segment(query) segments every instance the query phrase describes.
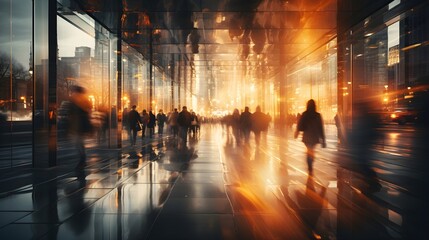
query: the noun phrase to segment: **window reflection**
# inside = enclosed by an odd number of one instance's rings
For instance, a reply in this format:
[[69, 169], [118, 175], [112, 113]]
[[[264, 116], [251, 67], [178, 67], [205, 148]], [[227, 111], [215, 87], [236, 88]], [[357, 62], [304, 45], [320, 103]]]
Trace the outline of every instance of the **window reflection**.
[[298, 62], [294, 66], [289, 72], [287, 76], [288, 89], [287, 96], [288, 113], [296, 116], [298, 113], [302, 113], [306, 109], [305, 104], [310, 99], [314, 99], [318, 104], [318, 110], [323, 116], [326, 123], [332, 123], [337, 110], [337, 64], [336, 41], [335, 39], [326, 44], [311, 55]]
[[116, 101], [116, 74], [111, 74], [116, 72], [116, 49], [115, 38], [105, 29], [95, 22], [88, 19], [87, 16], [73, 12], [67, 12], [67, 14], [58, 16], [58, 41], [57, 84], [58, 120], [59, 157], [67, 152], [62, 150], [67, 150], [70, 146], [67, 131], [67, 108], [72, 86], [81, 86], [87, 90], [87, 99], [91, 106], [91, 121], [95, 128], [94, 133], [87, 142], [88, 147], [103, 147], [116, 146], [117, 134], [113, 129], [117, 128]]
[[33, 96], [33, 66], [31, 49], [32, 33], [32, 3], [29, 1], [22, 3], [18, 1], [6, 0], [0, 1], [0, 27], [1, 31], [0, 38], [0, 168], [9, 167], [25, 164], [31, 164], [32, 144], [32, 118]]

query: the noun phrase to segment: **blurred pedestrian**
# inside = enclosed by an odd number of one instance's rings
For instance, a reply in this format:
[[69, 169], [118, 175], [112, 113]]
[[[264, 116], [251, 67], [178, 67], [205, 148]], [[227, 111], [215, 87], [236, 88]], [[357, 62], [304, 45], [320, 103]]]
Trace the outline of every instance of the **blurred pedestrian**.
[[174, 137], [177, 137], [178, 135], [178, 121], [177, 123], [179, 113], [177, 109], [178, 108], [174, 108], [174, 110], [170, 113], [167, 122], [168, 120], [168, 124], [170, 127]]
[[380, 124], [380, 120], [378, 115], [373, 110], [370, 102], [364, 100], [355, 104], [353, 112], [353, 128], [349, 134], [348, 139], [349, 149], [354, 162], [358, 166], [357, 170], [362, 174], [368, 184], [366, 189], [362, 190], [372, 192], [380, 190], [381, 186], [376, 175], [375, 171], [371, 168], [370, 163], [374, 153], [373, 150], [374, 146], [380, 138], [380, 134], [377, 130]]
[[79, 154], [79, 162], [76, 168], [83, 168], [86, 164], [86, 153], [84, 141], [86, 136], [93, 132], [93, 127], [90, 121], [90, 116], [92, 107], [91, 103], [86, 95], [86, 89], [80, 86], [72, 86], [71, 89], [70, 103], [68, 107], [68, 122], [69, 132], [72, 136], [74, 138], [74, 142]]
[[344, 145], [345, 143], [345, 139], [343, 135], [343, 130], [344, 128], [339, 114], [338, 113], [334, 116], [334, 120], [337, 130], [337, 139], [338, 145]]
[[297, 138], [299, 134], [299, 132], [303, 132], [302, 140], [305, 145], [307, 149], [307, 159], [308, 171], [311, 176], [313, 173], [313, 164], [315, 156], [315, 148], [316, 144], [321, 143], [323, 148], [327, 147], [326, 146], [326, 141], [325, 137], [323, 121], [322, 117], [320, 113], [316, 112], [316, 105], [314, 100], [310, 99], [307, 103], [307, 108], [305, 112], [303, 112], [298, 122], [294, 137]]
[[136, 110], [136, 105], [134, 105], [133, 104], [131, 112], [130, 110], [128, 116], [129, 122], [129, 126], [131, 134], [131, 143], [133, 147], [136, 143], [137, 132], [141, 130], [140, 123], [141, 125], [141, 120], [140, 116]]
[[191, 113], [188, 111], [186, 106], [184, 106], [183, 105], [182, 110], [178, 115], [178, 117], [177, 121], [179, 126], [179, 131], [180, 143], [181, 143], [179, 147], [180, 147], [183, 149], [185, 148], [187, 143], [187, 139], [188, 129], [190, 128], [191, 124]]
[[231, 120], [232, 121], [231, 125], [232, 125], [233, 134], [235, 138], [236, 142], [236, 146], [240, 146], [241, 139], [241, 135], [240, 130], [241, 130], [240, 121], [240, 113], [238, 109], [234, 109]]
[[97, 140], [97, 143], [100, 144], [106, 140], [106, 133], [108, 126], [108, 116], [107, 109], [103, 106], [99, 106], [98, 110], [92, 112], [91, 119], [92, 125], [94, 126]]
[[122, 113], [122, 128], [129, 129], [128, 116], [128, 108], [124, 108], [123, 112]]
[[147, 128], [149, 132], [149, 137], [152, 138], [153, 138], [153, 136], [155, 132], [156, 121], [156, 117], [153, 113], [151, 109], [149, 112], [149, 120], [147, 124]]
[[167, 116], [164, 114], [162, 109], [160, 109], [158, 114], [157, 114], [156, 118], [158, 125], [158, 134], [161, 135], [163, 134], [164, 127], [165, 123], [167, 120]]
[[197, 116], [195, 112], [193, 110], [191, 113], [191, 124], [190, 129], [189, 129], [192, 134], [192, 137], [196, 137], [197, 130], [198, 124], [199, 126], [199, 121]]
[[259, 106], [257, 106], [255, 111], [252, 115], [251, 120], [252, 131], [254, 132], [255, 136], [255, 141], [256, 145], [259, 145], [260, 143], [261, 133], [262, 131], [266, 131], [268, 129], [269, 121], [269, 116], [268, 116], [261, 111], [261, 107]]
[[145, 108], [142, 112], [141, 118], [142, 122], [141, 121], [142, 125], [142, 141], [145, 136], [147, 125], [149, 122], [149, 115], [146, 110]]
[[250, 133], [252, 125], [252, 115], [249, 110], [249, 107], [246, 106], [244, 112], [241, 113], [240, 118], [241, 131], [242, 131], [245, 143], [249, 143]]

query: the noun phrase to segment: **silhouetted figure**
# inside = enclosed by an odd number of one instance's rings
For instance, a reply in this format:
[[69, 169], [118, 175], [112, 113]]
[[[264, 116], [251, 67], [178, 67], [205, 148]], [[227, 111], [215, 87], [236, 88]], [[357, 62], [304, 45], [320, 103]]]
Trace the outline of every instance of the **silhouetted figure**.
[[192, 134], [192, 137], [196, 137], [197, 129], [199, 122], [197, 115], [192, 110], [191, 115], [191, 123], [190, 130]]
[[246, 106], [244, 112], [241, 113], [240, 118], [241, 131], [242, 131], [245, 143], [248, 143], [249, 141], [250, 133], [252, 125], [252, 115], [249, 111], [249, 107]]
[[377, 130], [381, 121], [378, 116], [371, 107], [370, 103], [365, 101], [356, 104], [353, 111], [353, 128], [348, 139], [349, 147], [352, 157], [360, 172], [367, 182], [368, 188], [362, 190], [372, 192], [381, 190], [375, 171], [371, 168], [370, 163], [373, 153], [374, 144], [379, 140], [380, 136]]
[[100, 106], [98, 110], [93, 112], [91, 117], [92, 117], [91, 121], [96, 131], [97, 143], [99, 144], [105, 141], [106, 139], [106, 132], [108, 128], [109, 122], [107, 109], [105, 107], [101, 106]]
[[179, 129], [177, 120], [178, 118], [179, 113], [176, 107], [169, 115], [167, 120], [174, 137], [177, 137]]
[[123, 112], [122, 113], [122, 126], [123, 130], [124, 128], [128, 130], [129, 128], [128, 113], [128, 108], [124, 108]]
[[257, 106], [255, 111], [252, 115], [252, 130], [255, 135], [255, 142], [258, 146], [261, 140], [261, 133], [265, 128], [267, 124], [267, 115], [266, 115], [261, 111], [261, 107], [259, 106]]
[[255, 139], [256, 145], [259, 145], [260, 144], [261, 132], [267, 130], [269, 122], [269, 117], [261, 111], [261, 107], [257, 105], [256, 110], [252, 115], [251, 120], [252, 131], [253, 131], [255, 135]]
[[299, 119], [294, 137], [297, 138], [299, 134], [299, 132], [303, 132], [302, 140], [305, 145], [307, 149], [307, 157], [308, 171], [311, 176], [313, 173], [313, 164], [315, 156], [315, 148], [316, 144], [321, 143], [323, 148], [327, 147], [326, 146], [326, 141], [324, 131], [323, 121], [320, 113], [316, 112], [316, 105], [314, 100], [310, 99], [307, 103], [307, 109], [303, 113]]
[[337, 129], [337, 133], [338, 143], [340, 145], [344, 145], [345, 143], [345, 141], [343, 133], [344, 132], [343, 129], [345, 127], [343, 127], [341, 119], [338, 113], [334, 116], [334, 121]]
[[162, 109], [160, 109], [158, 114], [157, 114], [156, 118], [158, 125], [158, 134], [161, 135], [163, 134], [164, 127], [165, 123], [167, 120], [167, 116], [164, 114]]
[[79, 162], [77, 167], [81, 168], [86, 165], [86, 153], [84, 143], [84, 139], [88, 134], [92, 133], [93, 129], [92, 125], [90, 121], [90, 113], [92, 106], [86, 95], [86, 91], [83, 87], [77, 86], [72, 86], [71, 90], [70, 103], [68, 107], [68, 122], [69, 132], [74, 139], [75, 145], [78, 151], [79, 155]]
[[240, 114], [238, 109], [234, 109], [231, 120], [231, 124], [233, 133], [234, 136], [236, 141], [236, 145], [239, 146], [241, 141], [240, 132], [241, 128], [240, 127]]
[[149, 115], [146, 110], [145, 108], [142, 112], [141, 118], [142, 122], [141, 121], [142, 125], [142, 140], [145, 136], [147, 125], [149, 122]]
[[179, 147], [186, 147], [187, 142], [187, 138], [188, 130], [191, 125], [191, 113], [188, 111], [186, 106], [184, 106], [183, 105], [182, 110], [178, 115], [178, 117], [177, 121], [179, 126], [179, 135], [181, 143], [181, 146]]
[[136, 105], [134, 105], [133, 104], [131, 112], [130, 110], [128, 115], [129, 121], [129, 126], [131, 134], [131, 144], [134, 146], [136, 143], [137, 132], [140, 130], [140, 127], [137, 125], [142, 122], [140, 116], [136, 110]]
[[147, 125], [147, 127], [149, 131], [149, 137], [152, 138], [155, 132], [156, 120], [156, 118], [151, 109], [149, 112], [149, 121]]

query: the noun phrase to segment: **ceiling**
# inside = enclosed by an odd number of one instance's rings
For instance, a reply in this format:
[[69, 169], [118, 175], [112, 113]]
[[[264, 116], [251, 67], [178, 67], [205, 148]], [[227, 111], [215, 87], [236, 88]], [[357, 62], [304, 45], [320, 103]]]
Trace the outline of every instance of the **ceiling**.
[[149, 59], [151, 48], [153, 63], [162, 68], [180, 63], [191, 67], [196, 71], [224, 71], [229, 72], [236, 71], [236, 66], [242, 66], [250, 78], [256, 78], [255, 71], [262, 66], [265, 76], [273, 76], [286, 64], [291, 62], [320, 41], [327, 41], [333, 37], [336, 29], [337, 5], [337, 0], [181, 0], [125, 0], [115, 2], [100, 0], [77, 0], [79, 7], [95, 18], [114, 33], [122, 32], [122, 38]]

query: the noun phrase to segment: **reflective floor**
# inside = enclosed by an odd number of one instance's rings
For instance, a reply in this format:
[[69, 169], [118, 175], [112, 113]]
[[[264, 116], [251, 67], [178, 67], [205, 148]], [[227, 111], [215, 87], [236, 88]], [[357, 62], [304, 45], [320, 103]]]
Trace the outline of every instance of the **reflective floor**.
[[[372, 182], [337, 144], [335, 126], [326, 125], [328, 145], [325, 149], [317, 148], [314, 175], [308, 175], [303, 142], [293, 139], [291, 130], [270, 130], [262, 136], [260, 145], [256, 146], [252, 135], [249, 143], [237, 142], [231, 131], [219, 125], [203, 125], [199, 134], [190, 137], [186, 147], [169, 135], [139, 139], [135, 147], [130, 146], [125, 132], [123, 151], [117, 152], [104, 149], [88, 148], [88, 164], [83, 169], [75, 169], [76, 161], [71, 158], [59, 160], [59, 166], [48, 170], [22, 169], [3, 171], [0, 180], [0, 239], [273, 239], [423, 239], [429, 226], [426, 191], [428, 184], [427, 142], [421, 140], [413, 126], [399, 129], [396, 125], [390, 125], [381, 130], [385, 136], [383, 142], [377, 145], [369, 166], [377, 173], [377, 184]], [[71, 149], [67, 150], [72, 155], [75, 150]]]

